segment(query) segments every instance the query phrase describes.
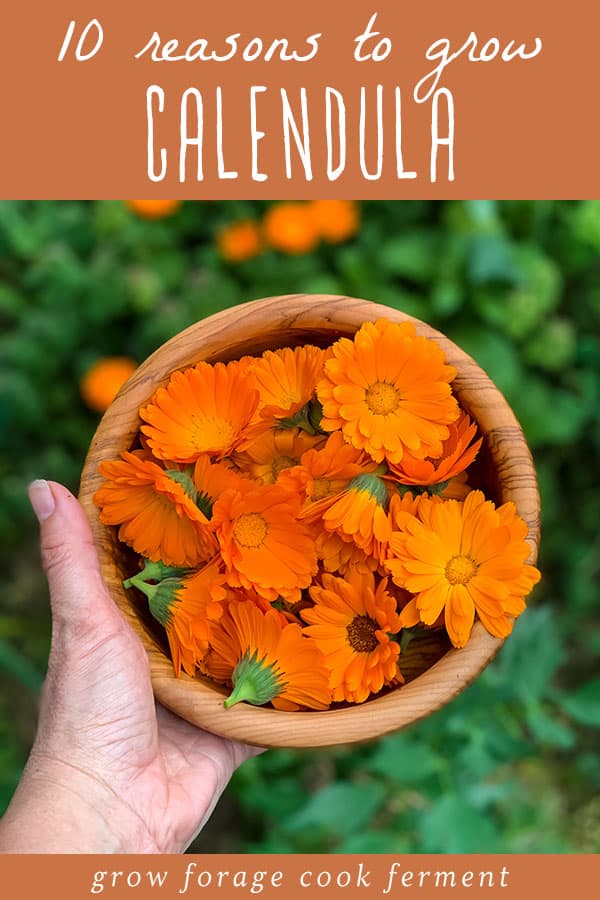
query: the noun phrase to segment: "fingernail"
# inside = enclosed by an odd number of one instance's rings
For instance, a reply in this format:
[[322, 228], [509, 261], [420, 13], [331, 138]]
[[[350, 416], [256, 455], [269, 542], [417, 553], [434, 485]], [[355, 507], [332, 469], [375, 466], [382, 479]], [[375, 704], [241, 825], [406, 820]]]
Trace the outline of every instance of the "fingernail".
[[47, 480], [35, 480], [29, 486], [28, 492], [30, 501], [39, 523], [43, 522], [51, 516], [55, 509], [55, 500]]

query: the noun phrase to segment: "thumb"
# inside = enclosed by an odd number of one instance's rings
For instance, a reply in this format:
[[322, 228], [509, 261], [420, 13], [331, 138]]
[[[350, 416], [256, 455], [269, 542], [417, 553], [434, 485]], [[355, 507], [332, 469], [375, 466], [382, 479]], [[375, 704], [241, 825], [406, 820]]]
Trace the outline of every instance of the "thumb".
[[67, 489], [58, 483], [39, 480], [29, 485], [29, 496], [31, 504], [40, 524], [40, 531], [42, 562], [48, 579], [53, 617], [57, 624], [62, 622], [91, 624], [98, 619], [99, 613], [104, 617], [117, 611], [107, 591], [101, 576], [97, 554], [94, 546], [90, 527], [84, 512], [77, 500]]

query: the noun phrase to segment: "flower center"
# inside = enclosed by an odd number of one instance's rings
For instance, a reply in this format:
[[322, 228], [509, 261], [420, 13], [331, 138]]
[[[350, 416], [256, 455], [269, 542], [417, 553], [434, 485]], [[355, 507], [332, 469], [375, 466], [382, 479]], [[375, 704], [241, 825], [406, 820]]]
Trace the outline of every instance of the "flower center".
[[460, 584], [467, 584], [477, 572], [478, 566], [470, 557], [463, 555], [459, 555], [450, 559], [445, 568], [445, 574], [448, 581], [451, 585]]
[[312, 501], [316, 501], [328, 496], [332, 492], [332, 487], [330, 479], [324, 478], [318, 478], [313, 480], [311, 499]]
[[278, 456], [273, 459], [271, 468], [273, 479], [273, 481], [276, 481], [278, 476], [281, 471], [297, 465], [298, 461], [288, 456]]
[[245, 513], [237, 518], [233, 530], [233, 537], [237, 544], [245, 548], [256, 549], [262, 546], [269, 530], [268, 524], [261, 514], [255, 513]]
[[370, 411], [377, 415], [387, 415], [393, 412], [398, 408], [400, 401], [400, 396], [398, 390], [392, 385], [386, 382], [380, 381], [376, 381], [365, 391], [365, 402]]
[[367, 653], [371, 652], [377, 647], [379, 642], [375, 633], [379, 628], [378, 622], [366, 615], [356, 616], [346, 628], [348, 642], [354, 651]]

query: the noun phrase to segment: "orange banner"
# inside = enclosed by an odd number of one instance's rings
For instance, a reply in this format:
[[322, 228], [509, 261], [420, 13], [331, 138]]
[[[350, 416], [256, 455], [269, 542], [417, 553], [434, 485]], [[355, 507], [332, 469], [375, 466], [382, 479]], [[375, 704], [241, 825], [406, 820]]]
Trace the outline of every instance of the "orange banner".
[[586, 0], [572, 0], [568, 8], [540, 0], [491, 2], [433, 0], [420, 6], [382, 0], [377, 4], [324, 3], [318, 0], [286, 5], [271, 0], [203, 6], [189, 2], [57, 0], [50, 5], [26, 0], [5, 6], [0, 14], [3, 42], [0, 64], [4, 128], [0, 151], [0, 195], [5, 198], [102, 198], [134, 195], [207, 199], [311, 197], [388, 198], [584, 198], [598, 195], [600, 134], [595, 121], [595, 69], [598, 8]]
[[366, 900], [417, 896], [421, 900], [439, 900], [444, 897], [501, 897], [505, 900], [529, 900], [533, 897], [542, 897], [546, 900], [564, 900], [564, 896], [575, 895], [580, 900], [596, 900], [600, 870], [600, 858], [591, 856], [437, 855], [396, 856], [392, 855], [300, 855], [66, 856], [0, 856], [0, 881], [5, 896], [38, 897], [60, 900], [76, 900], [91, 896], [101, 896], [103, 900], [156, 900], [176, 898], [230, 900], [259, 895], [266, 900], [283, 897], [297, 900], [315, 897]]

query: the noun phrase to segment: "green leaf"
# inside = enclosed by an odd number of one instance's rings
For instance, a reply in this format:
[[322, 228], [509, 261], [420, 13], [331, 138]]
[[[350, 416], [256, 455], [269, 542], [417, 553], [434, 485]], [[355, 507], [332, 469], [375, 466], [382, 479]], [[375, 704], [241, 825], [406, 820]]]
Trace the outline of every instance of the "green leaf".
[[307, 829], [317, 829], [329, 835], [340, 836], [351, 834], [365, 826], [381, 805], [384, 798], [384, 787], [376, 782], [363, 783], [339, 782], [332, 782], [309, 798], [308, 802], [284, 825], [285, 831], [302, 832]]
[[400, 733], [386, 738], [380, 741], [373, 755], [365, 765], [366, 770], [371, 773], [381, 775], [401, 786], [411, 786], [421, 784], [441, 772], [444, 766], [443, 758], [434, 753], [426, 744], [404, 734]]
[[490, 817], [481, 813], [467, 804], [464, 798], [452, 793], [444, 796], [421, 816], [419, 828], [423, 852], [430, 853], [492, 853], [498, 850], [499, 836]]
[[588, 683], [560, 701], [562, 707], [575, 721], [584, 725], [591, 726], [600, 727], [600, 676]]

